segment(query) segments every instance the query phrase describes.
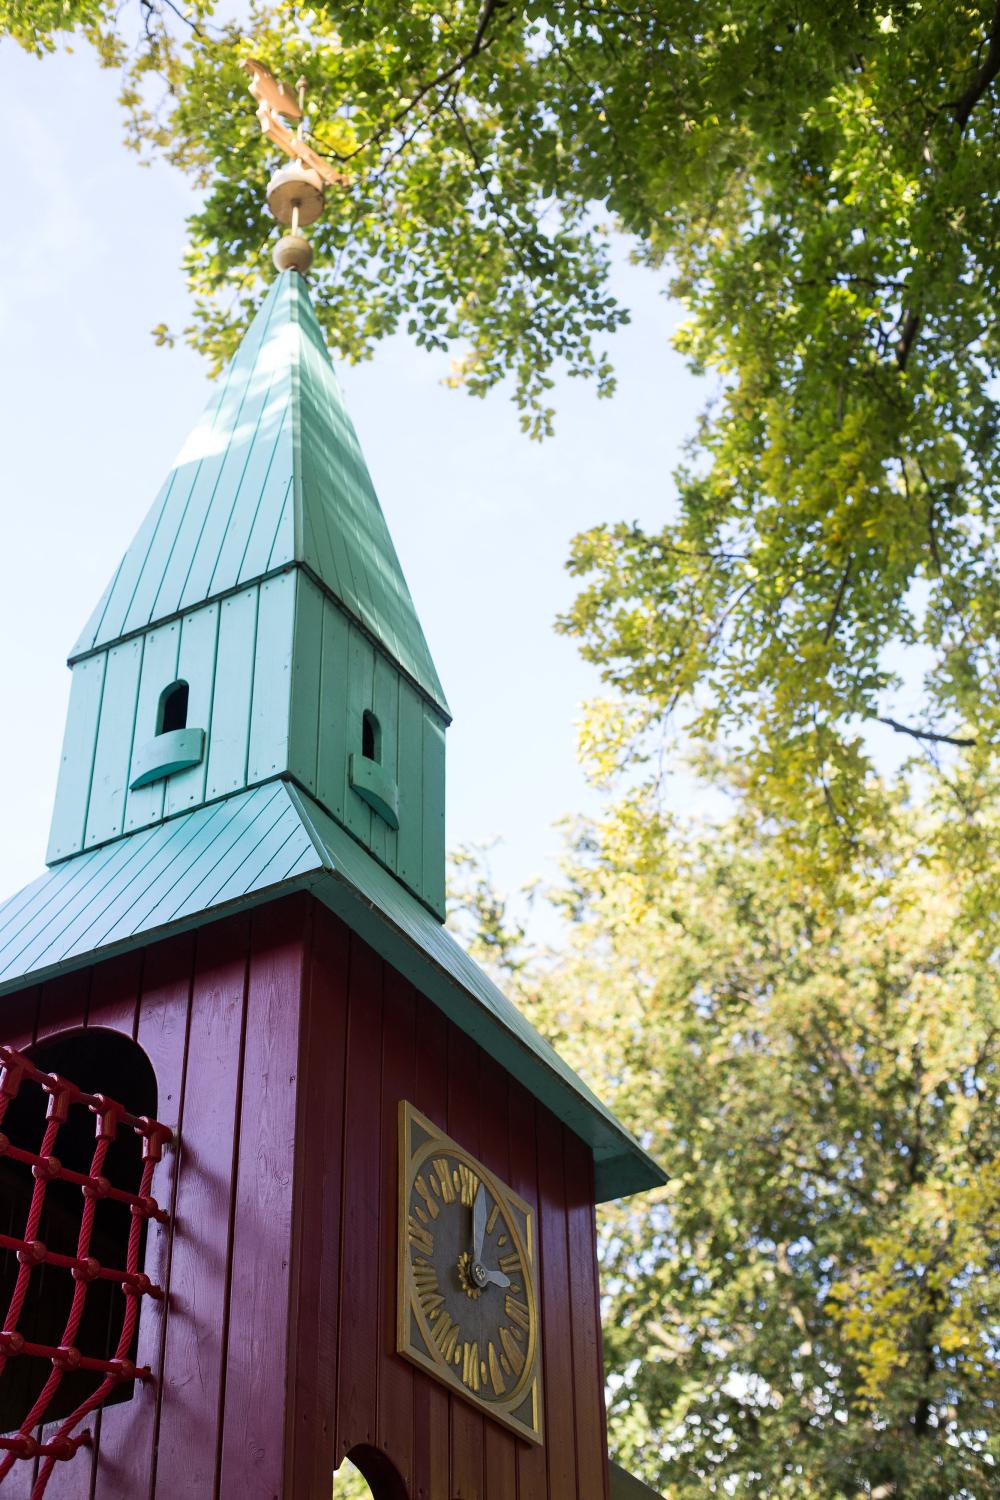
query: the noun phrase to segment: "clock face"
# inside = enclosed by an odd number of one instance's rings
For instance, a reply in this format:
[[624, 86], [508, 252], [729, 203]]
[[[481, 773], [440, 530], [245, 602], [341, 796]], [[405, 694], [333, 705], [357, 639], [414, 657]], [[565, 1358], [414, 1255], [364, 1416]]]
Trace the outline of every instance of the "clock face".
[[400, 1106], [399, 1350], [525, 1438], [541, 1442], [541, 1422], [537, 1305], [534, 1282], [534, 1223], [532, 1209], [467, 1152], [404, 1101]]

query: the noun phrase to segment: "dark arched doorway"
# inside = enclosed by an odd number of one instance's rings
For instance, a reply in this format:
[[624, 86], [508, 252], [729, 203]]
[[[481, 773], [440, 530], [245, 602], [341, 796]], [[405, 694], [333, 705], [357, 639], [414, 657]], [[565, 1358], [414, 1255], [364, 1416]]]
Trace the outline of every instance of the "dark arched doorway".
[[395, 1467], [380, 1451], [370, 1446], [363, 1445], [352, 1449], [334, 1475], [333, 1500], [407, 1500], [406, 1489]]

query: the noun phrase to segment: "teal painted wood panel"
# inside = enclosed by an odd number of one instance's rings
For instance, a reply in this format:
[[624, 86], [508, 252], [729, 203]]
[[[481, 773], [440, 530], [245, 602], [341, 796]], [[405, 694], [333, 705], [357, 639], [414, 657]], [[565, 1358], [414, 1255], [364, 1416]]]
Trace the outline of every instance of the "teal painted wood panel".
[[[253, 505], [253, 512], [239, 559], [227, 535], [212, 583], [213, 590], [218, 590], [222, 579], [234, 577], [239, 584], [250, 582], [276, 566], [278, 558], [294, 556], [292, 488], [293, 484], [293, 419], [289, 402], [284, 407], [275, 440], [268, 457], [267, 468], [258, 487], [255, 472], [249, 469], [241, 488], [247, 506]], [[264, 456], [264, 444], [259, 441], [255, 446], [255, 458]]]
[[222, 440], [219, 431], [219, 424], [235, 369], [231, 366], [208, 402], [198, 422], [183, 446], [154, 509], [155, 523], [149, 532], [145, 522], [122, 562], [114, 589], [96, 635], [96, 643], [109, 642], [127, 631], [140, 628], [153, 619], [155, 603], [165, 571], [175, 550], [177, 534], [185, 516], [200, 469], [203, 455], [216, 449]]
[[[281, 812], [281, 787], [274, 783], [239, 799], [239, 807], [230, 815], [227, 804], [219, 804], [217, 816], [201, 821], [176, 857], [159, 859], [139, 900], [112, 913], [115, 925], [134, 933], [153, 919], [158, 923], [174, 921], [182, 910], [196, 912], [213, 907], [212, 891], [238, 869], [241, 854], [253, 850], [262, 833]], [[250, 881], [245, 881], [243, 889], [251, 889]]]
[[[275, 441], [290, 399], [290, 375], [287, 362], [260, 356], [247, 377], [236, 418], [210, 494], [206, 496], [203, 520], [180, 596], [181, 609], [203, 601], [219, 589], [229, 587], [239, 574], [239, 565], [250, 531]], [[225, 569], [218, 568], [226, 539], [241, 552]], [[268, 319], [262, 344], [267, 341]]]
[[[180, 624], [176, 621], [152, 631], [145, 637], [128, 781], [134, 779], [132, 767], [138, 752], [156, 736], [159, 702], [164, 689], [178, 679], [177, 665], [181, 632]], [[125, 831], [131, 831], [162, 816], [164, 800], [164, 784], [162, 780], [133, 791], [127, 790], [124, 825]]]
[[351, 752], [360, 753], [362, 748], [363, 712], [373, 708], [375, 650], [368, 639], [353, 625], [349, 636], [348, 659], [347, 721], [346, 729], [347, 757], [341, 771], [345, 781], [344, 804], [344, 821], [351, 832], [368, 844], [371, 837], [372, 812], [370, 808], [350, 786], [348, 776], [348, 763]]
[[397, 872], [410, 888], [418, 893], [422, 891], [423, 871], [423, 702], [407, 681], [400, 681], [399, 688], [397, 775], [399, 788], [400, 827], [397, 836]]
[[130, 883], [134, 867], [160, 825], [155, 825], [96, 850], [88, 851], [58, 866], [51, 872], [52, 882], [40, 895], [27, 919], [6, 936], [0, 955], [0, 975], [15, 971], [26, 973], [53, 963], [59, 964], [71, 949], [62, 940], [64, 934], [83, 918], [89, 934], [91, 917], [101, 909], [102, 894], [109, 888], [117, 889], [124, 883]]
[[425, 707], [423, 718], [423, 758], [424, 776], [422, 802], [423, 820], [423, 864], [421, 893], [425, 901], [444, 919], [445, 911], [445, 727], [432, 709]]
[[52, 863], [80, 850], [83, 846], [107, 658], [105, 652], [77, 664], [72, 672], [69, 706], [46, 861]]
[[288, 768], [292, 656], [295, 607], [295, 575], [290, 571], [260, 584], [253, 682], [247, 781], [253, 784]]
[[[183, 617], [180, 623], [180, 643], [178, 661], [178, 677], [186, 681], [189, 687], [188, 726], [205, 730], [206, 744], [210, 743], [218, 640], [219, 604], [202, 607]], [[170, 777], [165, 785], [164, 814], [168, 816], [191, 807], [204, 799], [207, 775], [208, 755], [207, 749], [200, 764]]]
[[[117, 919], [127, 914], [135, 919], [142, 897], [163, 865], [173, 863], [178, 852], [184, 848], [191, 835], [179, 818], [127, 836], [122, 847], [124, 856], [121, 861], [109, 862], [98, 880], [61, 913], [59, 922], [40, 940], [45, 946], [64, 955], [77, 951], [81, 943], [87, 941], [98, 947], [103, 946]], [[39, 953], [36, 949], [31, 955], [33, 961], [38, 962]]]
[[140, 638], [124, 642], [112, 648], [108, 654], [84, 844], [88, 847], [115, 837], [122, 831], [144, 641]]
[[[118, 844], [112, 843], [97, 850], [78, 855], [58, 865], [51, 873], [54, 878], [44, 876], [27, 889], [33, 892], [30, 903], [17, 907], [17, 897], [0, 908], [0, 975], [11, 969], [34, 936], [47, 931], [54, 932], [54, 924], [67, 902], [73, 901], [79, 893], [115, 855]], [[14, 916], [8, 918], [8, 910], [16, 912]], [[17, 972], [28, 972], [28, 968], [18, 968]]]
[[[122, 632], [123, 623], [148, 559], [155, 550], [156, 543], [177, 477], [176, 465], [161, 488], [110, 582], [78, 639], [71, 655], [75, 656], [98, 645], [114, 641]], [[221, 392], [212, 397], [211, 410], [221, 398]]]
[[[372, 710], [380, 726], [381, 740], [381, 766], [398, 785], [398, 762], [399, 742], [398, 731], [400, 674], [395, 665], [388, 662], [381, 652], [375, 652]], [[371, 849], [376, 856], [391, 869], [396, 870], [398, 836], [376, 811], [371, 820]]]
[[256, 638], [258, 589], [251, 588], [221, 601], [211, 729], [209, 740], [206, 796], [213, 798], [243, 788], [246, 780]]
[[291, 711], [289, 737], [289, 767], [298, 780], [313, 794], [317, 792], [321, 711], [325, 705], [322, 698], [324, 625], [324, 599], [320, 591], [305, 574], [298, 572], [295, 585], [295, 616], [292, 667]]
[[321, 667], [321, 699], [317, 777], [317, 798], [336, 817], [343, 819], [347, 786], [345, 772], [348, 756], [348, 713], [347, 709], [349, 652], [351, 627], [342, 611], [328, 599], [323, 600], [323, 637]]
[[228, 368], [223, 395], [209, 440], [201, 442], [194, 451], [197, 462], [187, 500], [178, 522], [162, 572], [159, 588], [150, 608], [131, 612], [127, 625], [136, 628], [198, 601], [193, 596], [185, 598], [185, 587], [192, 568], [208, 559], [208, 548], [201, 543], [211, 516], [229, 512], [232, 503], [231, 486], [219, 484], [224, 472], [237, 473], [247, 445], [247, 435], [240, 430], [240, 421], [246, 404], [252, 400], [255, 388], [255, 361], [270, 322], [273, 304], [265, 303], [250, 327], [239, 352]]
[[74, 649], [74, 655], [115, 639], [128, 630], [140, 629], [155, 618], [155, 603], [168, 567], [176, 552], [178, 539], [204, 458], [221, 451], [229, 440], [223, 424], [232, 411], [232, 389], [245, 380], [271, 313], [255, 318], [240, 348], [183, 446], [162, 489], [131, 544], [102, 603], [94, 613]]

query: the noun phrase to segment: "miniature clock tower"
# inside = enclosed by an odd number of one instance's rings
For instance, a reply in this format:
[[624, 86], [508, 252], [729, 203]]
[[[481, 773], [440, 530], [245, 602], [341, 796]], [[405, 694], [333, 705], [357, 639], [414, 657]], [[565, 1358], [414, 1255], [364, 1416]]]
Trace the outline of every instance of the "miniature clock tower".
[[0, 1494], [139, 1500], [328, 1500], [333, 1472], [348, 1454], [383, 1500], [605, 1500], [608, 1492], [594, 1203], [661, 1183], [660, 1170], [444, 930], [444, 789], [447, 704], [299, 271], [282, 270], [71, 654], [72, 691], [45, 875], [0, 907]]

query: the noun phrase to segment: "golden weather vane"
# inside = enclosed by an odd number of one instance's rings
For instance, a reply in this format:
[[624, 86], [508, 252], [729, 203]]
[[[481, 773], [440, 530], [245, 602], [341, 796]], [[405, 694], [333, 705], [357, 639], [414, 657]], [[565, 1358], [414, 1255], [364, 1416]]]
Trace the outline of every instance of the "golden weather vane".
[[[251, 76], [249, 90], [258, 103], [257, 115], [263, 132], [292, 159], [272, 175], [267, 188], [268, 207], [278, 222], [290, 227], [290, 232], [279, 240], [273, 251], [274, 262], [279, 270], [296, 270], [305, 275], [312, 262], [312, 251], [301, 230], [321, 217], [325, 199], [325, 187], [344, 183], [347, 179], [307, 144], [304, 138], [304, 105], [306, 81], [300, 77], [294, 93], [257, 60], [247, 58], [242, 65]], [[293, 121], [297, 128], [293, 131], [285, 121]]]

